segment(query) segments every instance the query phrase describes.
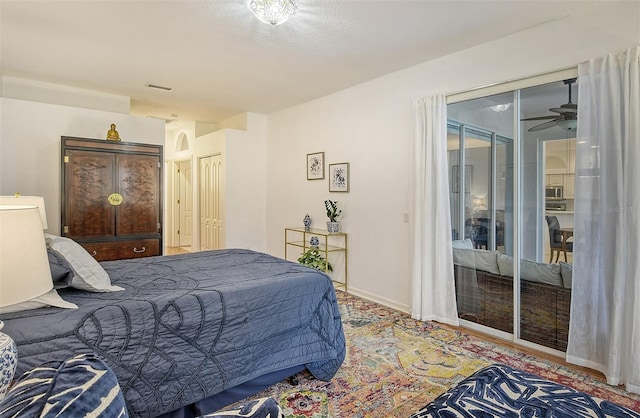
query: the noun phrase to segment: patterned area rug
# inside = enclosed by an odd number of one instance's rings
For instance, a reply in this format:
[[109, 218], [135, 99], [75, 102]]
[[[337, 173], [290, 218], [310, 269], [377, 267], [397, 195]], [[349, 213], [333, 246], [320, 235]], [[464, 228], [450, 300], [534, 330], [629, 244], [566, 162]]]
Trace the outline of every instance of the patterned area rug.
[[620, 388], [610, 386], [584, 373], [501, 346], [441, 325], [413, 320], [408, 315], [342, 292], [337, 291], [348, 347], [347, 357], [342, 367], [330, 382], [319, 381], [306, 372], [298, 374], [300, 384], [294, 387], [287, 381], [275, 385], [255, 396], [270, 396], [278, 400], [287, 418], [319, 417], [408, 417], [451, 387], [480, 369], [494, 363], [502, 363], [566, 385], [600, 398], [614, 402], [640, 412], [640, 396], [628, 393]]

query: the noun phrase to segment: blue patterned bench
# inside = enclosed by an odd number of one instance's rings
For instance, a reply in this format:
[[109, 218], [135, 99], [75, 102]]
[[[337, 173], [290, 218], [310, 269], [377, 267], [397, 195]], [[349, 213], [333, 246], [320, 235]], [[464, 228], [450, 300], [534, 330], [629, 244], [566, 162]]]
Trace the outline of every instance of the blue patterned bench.
[[488, 417], [610, 417], [640, 418], [640, 414], [608, 401], [597, 398], [560, 384], [549, 381], [538, 376], [503, 365], [496, 364], [483, 369], [470, 376], [410, 417], [411, 418], [442, 417], [467, 417], [471, 418]]
[[[23, 418], [39, 417], [44, 418], [74, 417], [128, 418], [129, 416], [115, 373], [99, 358], [93, 354], [80, 354], [63, 361], [52, 361], [27, 371], [15, 381], [5, 398], [0, 400], [0, 417]], [[259, 398], [199, 418], [232, 418], [236, 417], [253, 418], [283, 418], [282, 410], [273, 398]]]

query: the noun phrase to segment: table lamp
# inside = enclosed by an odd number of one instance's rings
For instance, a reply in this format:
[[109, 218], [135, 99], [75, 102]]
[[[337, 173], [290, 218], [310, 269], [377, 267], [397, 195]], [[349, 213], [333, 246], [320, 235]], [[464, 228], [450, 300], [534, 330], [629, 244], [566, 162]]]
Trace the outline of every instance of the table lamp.
[[[50, 291], [53, 287], [43, 230], [43, 224], [39, 206], [9, 205], [0, 205], [0, 308], [23, 302], [42, 295]], [[17, 351], [14, 341], [6, 334], [0, 332], [0, 400], [4, 397], [13, 378], [17, 364]]]
[[42, 229], [44, 230], [48, 229], [48, 226], [44, 198], [41, 196], [23, 196], [19, 193], [15, 193], [15, 195], [11, 196], [0, 196], [0, 205], [13, 205], [32, 206], [36, 206], [38, 207], [41, 220], [42, 224]]

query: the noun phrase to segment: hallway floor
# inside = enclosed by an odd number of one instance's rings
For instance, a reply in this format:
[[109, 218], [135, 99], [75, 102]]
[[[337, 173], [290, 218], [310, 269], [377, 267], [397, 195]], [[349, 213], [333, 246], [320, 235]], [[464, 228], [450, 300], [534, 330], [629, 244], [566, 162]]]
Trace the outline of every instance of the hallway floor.
[[190, 247], [165, 247], [164, 250], [164, 255], [173, 255], [189, 253], [191, 249]]

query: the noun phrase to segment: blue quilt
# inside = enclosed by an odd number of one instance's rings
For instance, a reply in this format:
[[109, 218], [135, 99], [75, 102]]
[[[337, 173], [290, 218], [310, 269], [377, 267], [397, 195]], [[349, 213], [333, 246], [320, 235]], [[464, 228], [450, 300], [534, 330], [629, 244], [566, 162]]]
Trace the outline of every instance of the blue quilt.
[[5, 331], [15, 339], [19, 352], [18, 375], [47, 361], [62, 360], [79, 353], [95, 353], [107, 363], [116, 374], [131, 417], [151, 417], [177, 409], [267, 373], [304, 364], [317, 379], [329, 380], [341, 365], [345, 355], [345, 341], [335, 292], [330, 279], [318, 271], [265, 254], [247, 250], [222, 250], [173, 256], [102, 262], [114, 285], [125, 287], [123, 292], [93, 293], [71, 289], [59, 290], [63, 298], [78, 305], [78, 310], [47, 308], [4, 315]]
[[496, 364], [478, 371], [458, 384], [413, 415], [409, 418], [447, 418], [451, 417], [468, 418], [491, 417], [515, 417], [581, 418], [591, 417], [640, 418], [640, 414], [608, 401], [593, 397], [587, 394], [529, 373], [504, 365]]

